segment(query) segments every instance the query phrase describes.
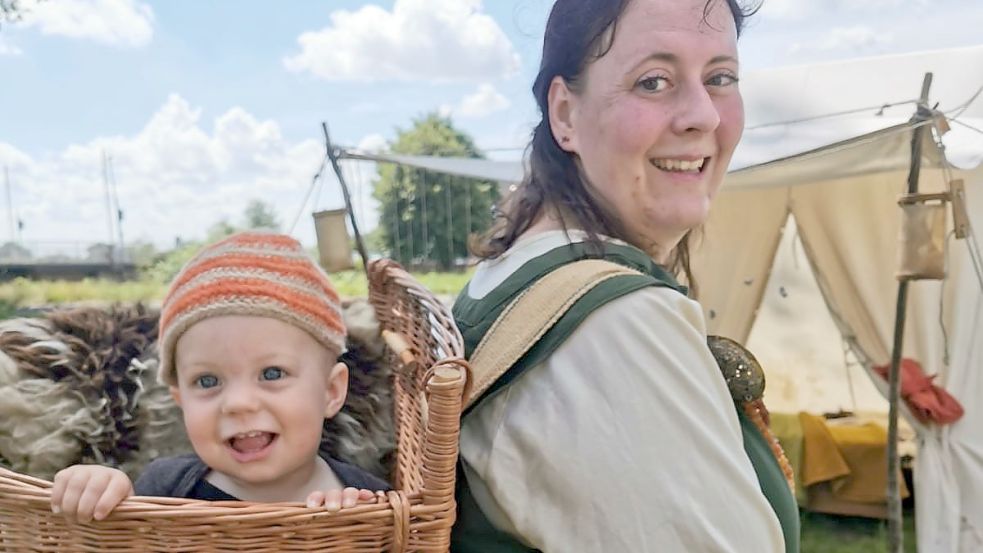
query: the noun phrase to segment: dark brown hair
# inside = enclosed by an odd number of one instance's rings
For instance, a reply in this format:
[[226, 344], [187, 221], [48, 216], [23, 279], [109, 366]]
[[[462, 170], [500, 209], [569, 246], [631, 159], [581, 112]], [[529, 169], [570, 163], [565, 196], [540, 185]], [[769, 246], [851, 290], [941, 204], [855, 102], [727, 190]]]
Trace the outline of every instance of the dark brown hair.
[[[601, 245], [600, 234], [624, 240], [627, 236], [622, 224], [601, 199], [592, 193], [576, 163], [574, 155], [560, 148], [553, 135], [549, 119], [548, 94], [551, 83], [556, 76], [562, 77], [569, 87], [576, 91], [584, 70], [589, 63], [605, 55], [612, 45], [618, 20], [632, 0], [557, 0], [550, 13], [545, 31], [541, 66], [531, 89], [541, 113], [541, 120], [534, 130], [528, 149], [528, 169], [523, 182], [503, 201], [496, 224], [475, 244], [474, 253], [483, 258], [495, 258], [510, 248], [521, 234], [548, 208], [559, 210], [564, 230], [569, 222], [588, 234], [588, 242], [600, 250]], [[671, 254], [667, 268], [678, 276], [684, 276], [691, 287], [695, 284], [689, 266], [689, 232]], [[739, 36], [745, 19], [758, 8], [744, 8], [738, 0], [708, 0], [704, 8], [704, 20], [716, 2], [725, 1], [730, 8]]]

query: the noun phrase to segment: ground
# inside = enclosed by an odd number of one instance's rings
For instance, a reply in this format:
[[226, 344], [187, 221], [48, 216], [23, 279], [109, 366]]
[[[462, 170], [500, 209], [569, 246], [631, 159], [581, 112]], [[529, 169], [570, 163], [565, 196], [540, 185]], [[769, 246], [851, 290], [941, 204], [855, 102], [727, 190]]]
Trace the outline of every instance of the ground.
[[[887, 552], [887, 527], [886, 522], [856, 517], [845, 517], [806, 512], [802, 512], [801, 553], [876, 553]], [[907, 510], [904, 514], [904, 552], [909, 553], [916, 553], [916, 547], [913, 512]]]

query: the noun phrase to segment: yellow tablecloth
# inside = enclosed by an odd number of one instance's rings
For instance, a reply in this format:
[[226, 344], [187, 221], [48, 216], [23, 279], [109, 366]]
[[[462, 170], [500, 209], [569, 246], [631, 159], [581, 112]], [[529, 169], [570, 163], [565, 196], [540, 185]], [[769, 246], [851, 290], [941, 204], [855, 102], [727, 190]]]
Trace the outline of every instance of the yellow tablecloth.
[[[886, 471], [886, 452], [887, 432], [881, 425], [871, 422], [859, 424], [827, 424], [825, 418], [807, 413], [793, 414], [772, 414], [772, 428], [784, 448], [796, 474], [797, 499], [804, 506], [807, 502], [807, 489], [816, 484], [828, 481], [834, 496], [839, 500], [862, 503], [877, 503], [886, 501], [887, 476]], [[909, 491], [902, 481], [902, 497], [908, 497]]]

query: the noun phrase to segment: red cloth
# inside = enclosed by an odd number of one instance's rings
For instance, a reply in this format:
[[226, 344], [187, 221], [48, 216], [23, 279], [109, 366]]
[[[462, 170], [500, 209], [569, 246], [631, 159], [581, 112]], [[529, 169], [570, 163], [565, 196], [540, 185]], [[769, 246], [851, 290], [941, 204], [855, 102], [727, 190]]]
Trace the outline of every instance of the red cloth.
[[[900, 371], [901, 375], [900, 394], [916, 418], [923, 422], [933, 422], [940, 425], [949, 424], [954, 422], [961, 418], [964, 412], [959, 402], [945, 390], [932, 383], [936, 375], [926, 376], [922, 367], [917, 361], [907, 358], [901, 360]], [[889, 365], [873, 366], [873, 370], [886, 380], [888, 379]]]

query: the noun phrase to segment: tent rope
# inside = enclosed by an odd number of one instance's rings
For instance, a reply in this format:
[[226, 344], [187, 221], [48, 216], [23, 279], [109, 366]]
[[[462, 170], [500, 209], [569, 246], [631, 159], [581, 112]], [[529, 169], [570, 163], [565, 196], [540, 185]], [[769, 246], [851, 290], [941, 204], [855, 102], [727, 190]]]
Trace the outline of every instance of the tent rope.
[[[947, 331], [944, 320], [944, 307], [945, 289], [948, 278], [943, 278], [940, 283], [939, 302], [939, 315], [938, 322], [941, 332], [943, 340], [943, 366], [948, 368], [950, 364], [950, 355], [948, 331]], [[951, 241], [955, 235], [955, 228], [947, 233], [943, 245], [943, 257], [945, 265], [944, 273], [948, 275], [949, 269], [949, 253]]]
[[844, 371], [847, 379], [853, 413], [857, 413], [858, 409], [851, 369], [852, 366], [857, 366], [858, 364], [850, 361], [849, 356], [851, 349], [849, 343], [841, 335], [841, 346], [843, 358]]
[[959, 119], [954, 118], [950, 118], [949, 121], [956, 123], [965, 127], [980, 134], [983, 134], [983, 130], [980, 129], [963, 121]]
[[884, 110], [888, 108], [909, 104], [918, 104], [918, 99], [916, 99], [852, 109], [789, 120], [770, 122], [746, 127], [745, 130], [753, 130], [763, 128], [793, 124], [858, 113], [876, 110], [875, 115], [882, 115]]
[[[976, 236], [975, 230], [971, 221], [967, 221], [968, 230], [969, 230], [966, 240], [967, 248], [978, 282], [980, 291], [983, 292], [983, 255], [980, 250], [979, 242]], [[941, 162], [944, 176], [947, 182], [953, 181], [953, 169], [945, 153], [945, 146], [940, 136], [936, 135], [935, 142], [942, 153]], [[982, 134], [978, 129], [974, 129]]]
[[357, 178], [356, 185], [357, 193], [356, 193], [358, 201], [357, 206], [358, 219], [364, 222], [365, 221], [364, 208], [365, 201], [364, 192], [365, 177], [363, 171], [363, 164], [353, 160]]
[[[746, 127], [745, 130], [749, 130], [807, 122], [834, 117], [866, 112], [876, 110], [874, 114], [878, 116], [883, 115], [884, 110], [890, 108], [910, 104], [917, 104], [919, 100], [915, 99], [902, 101], [840, 111], [827, 113], [818, 115], [795, 119], [771, 122]], [[944, 112], [951, 119], [956, 118], [968, 109], [983, 93], [983, 86], [981, 86], [967, 101]], [[973, 129], [982, 133], [979, 129]]]
[[430, 187], [430, 172], [423, 169], [421, 182], [417, 185], [421, 191], [422, 219], [421, 230], [422, 228], [422, 251], [421, 260], [428, 260], [431, 252], [430, 241], [430, 230], [428, 212], [428, 204], [427, 199]]
[[328, 157], [326, 153], [318, 170], [312, 178], [311, 182], [300, 206], [288, 229], [287, 233], [292, 235], [301, 216], [310, 199], [310, 197], [320, 179], [328, 161]]
[[977, 90], [966, 102], [949, 110], [944, 112], [951, 120], [959, 116], [968, 109], [983, 92], [983, 85], [977, 89]]

